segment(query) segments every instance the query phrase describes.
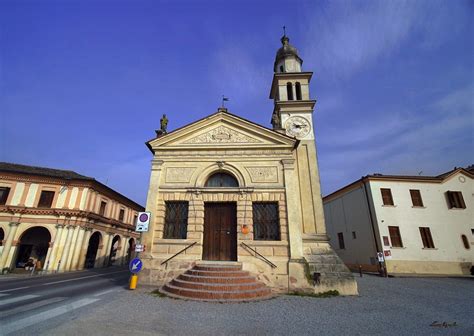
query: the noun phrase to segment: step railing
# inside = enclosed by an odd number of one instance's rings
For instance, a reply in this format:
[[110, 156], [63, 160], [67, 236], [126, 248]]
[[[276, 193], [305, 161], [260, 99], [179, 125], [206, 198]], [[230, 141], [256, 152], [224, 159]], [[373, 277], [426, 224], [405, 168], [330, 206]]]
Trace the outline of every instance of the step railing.
[[273, 268], [277, 268], [277, 266], [261, 254], [259, 253], [254, 249], [248, 245], [243, 242], [241, 242], [241, 245], [245, 248], [250, 250], [255, 253], [255, 257], [257, 255], [263, 259], [263, 261], [264, 261], [268, 264]]
[[172, 256], [161, 263], [160, 265], [162, 265], [166, 263], [177, 256], [193, 246], [198, 242], [194, 242], [192, 243], [183, 249], [176, 253]]

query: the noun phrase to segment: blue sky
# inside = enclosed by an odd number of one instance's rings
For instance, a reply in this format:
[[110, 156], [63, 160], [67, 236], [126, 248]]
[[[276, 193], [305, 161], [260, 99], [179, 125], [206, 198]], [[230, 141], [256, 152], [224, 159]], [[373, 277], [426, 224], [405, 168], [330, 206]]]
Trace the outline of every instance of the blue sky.
[[73, 170], [95, 178], [140, 203], [145, 204], [152, 155], [143, 143], [153, 137], [163, 113], [169, 116], [169, 131], [217, 111], [223, 93], [230, 98], [228, 108], [233, 113], [268, 127], [273, 106], [268, 96], [273, 73], [273, 61], [285, 24], [292, 44], [298, 48], [305, 70], [314, 72], [311, 88], [311, 96], [318, 101], [314, 115], [322, 188], [325, 195], [369, 173], [431, 175], [474, 163], [474, 26], [474, 2], [457, 0], [446, 1], [190, 1], [40, 1], [0, 1], [0, 160], [4, 161]]

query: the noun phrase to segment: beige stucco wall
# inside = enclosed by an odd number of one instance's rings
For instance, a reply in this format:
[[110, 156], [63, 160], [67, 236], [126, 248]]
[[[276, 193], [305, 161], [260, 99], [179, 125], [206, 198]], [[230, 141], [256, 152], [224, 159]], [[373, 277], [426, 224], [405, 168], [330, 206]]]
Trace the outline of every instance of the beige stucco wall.
[[[380, 237], [389, 235], [387, 226], [399, 226], [400, 232], [403, 244], [402, 248], [384, 246], [384, 249], [390, 249], [392, 253], [392, 260], [405, 262], [412, 261], [426, 262], [426, 273], [437, 267], [429, 266], [431, 262], [453, 262], [457, 264], [466, 262], [474, 263], [474, 235], [470, 232], [474, 227], [474, 180], [460, 172], [443, 183], [417, 183], [395, 182], [372, 181], [370, 185], [373, 197]], [[461, 191], [466, 205], [466, 209], [449, 209], [445, 194], [447, 190], [454, 191]], [[435, 248], [433, 249], [424, 248], [420, 234], [419, 227], [429, 227]], [[424, 207], [413, 207], [408, 189], [420, 189]], [[380, 188], [391, 188], [394, 206], [384, 206], [381, 197]], [[460, 236], [464, 235], [469, 239], [470, 249], [465, 249]], [[413, 267], [400, 265], [397, 269], [413, 269]]]
[[[430, 181], [390, 180], [374, 179], [369, 181], [368, 192], [379, 249], [390, 250], [392, 257], [386, 261], [388, 273], [401, 274], [425, 274], [468, 275], [470, 266], [474, 263], [474, 204], [474, 180], [460, 171], [442, 182]], [[367, 266], [373, 265], [371, 258], [375, 258], [375, 246], [365, 194], [362, 186], [354, 187], [324, 203], [331, 243], [343, 260], [348, 264], [354, 265], [361, 264]], [[449, 209], [444, 193], [448, 191], [461, 191], [466, 205], [466, 209]], [[403, 247], [383, 246], [383, 237], [388, 236], [390, 242], [389, 226], [399, 226]], [[435, 248], [423, 248], [419, 227], [429, 227]], [[395, 206], [383, 205], [380, 188], [390, 188]], [[420, 190], [424, 207], [413, 207], [409, 189]], [[343, 232], [346, 248], [342, 250], [338, 248], [337, 232]], [[470, 249], [465, 249], [460, 236], [464, 235], [469, 239]], [[356, 231], [357, 239], [352, 239], [352, 231]]]

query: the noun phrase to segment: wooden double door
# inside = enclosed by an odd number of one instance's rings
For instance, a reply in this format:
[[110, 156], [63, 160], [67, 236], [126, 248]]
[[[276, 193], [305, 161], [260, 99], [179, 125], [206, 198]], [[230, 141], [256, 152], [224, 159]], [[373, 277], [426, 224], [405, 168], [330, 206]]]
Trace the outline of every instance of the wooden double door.
[[203, 259], [206, 260], [233, 261], [237, 261], [237, 234], [236, 203], [213, 203], [205, 203], [204, 239], [203, 252]]

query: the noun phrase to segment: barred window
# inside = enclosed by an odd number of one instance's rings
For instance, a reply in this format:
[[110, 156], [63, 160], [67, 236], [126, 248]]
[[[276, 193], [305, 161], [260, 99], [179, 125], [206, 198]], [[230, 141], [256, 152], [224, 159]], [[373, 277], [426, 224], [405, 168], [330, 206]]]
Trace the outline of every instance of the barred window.
[[168, 201], [170, 202], [165, 202], [166, 206], [165, 219], [164, 232], [163, 237], [166, 239], [186, 239], [187, 237], [188, 208], [188, 202], [176, 201]]
[[278, 211], [278, 202], [254, 202], [253, 205], [253, 214], [254, 236], [254, 240], [280, 240], [280, 229]]

